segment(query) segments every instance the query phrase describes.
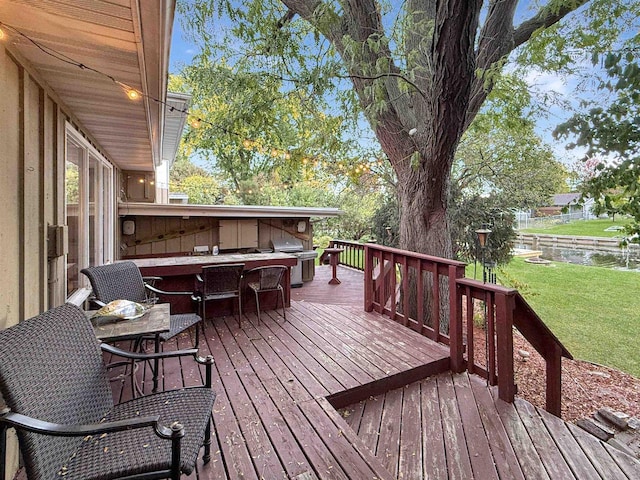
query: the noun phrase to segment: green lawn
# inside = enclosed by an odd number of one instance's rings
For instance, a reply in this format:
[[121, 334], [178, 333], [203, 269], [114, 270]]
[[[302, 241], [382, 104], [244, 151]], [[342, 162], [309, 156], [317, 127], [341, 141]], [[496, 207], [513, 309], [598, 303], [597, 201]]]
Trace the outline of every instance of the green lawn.
[[[547, 266], [529, 264], [520, 258], [515, 258], [504, 270], [505, 274], [498, 273], [500, 283], [506, 283], [505, 278], [514, 279], [528, 286], [519, 290], [542, 319], [552, 330], [575, 357], [614, 367], [640, 378], [640, 352], [637, 345], [640, 334], [640, 296], [637, 291], [640, 284], [640, 273], [603, 268], [582, 266], [557, 262]], [[473, 277], [473, 264], [467, 271], [468, 276]]]
[[561, 235], [587, 236], [602, 237], [611, 237], [620, 236], [623, 232], [611, 231], [605, 231], [608, 227], [615, 226], [623, 226], [628, 224], [631, 220], [626, 218], [618, 219], [614, 222], [610, 219], [580, 220], [565, 224], [554, 225], [547, 228], [540, 228], [522, 229], [521, 233], [535, 233]]

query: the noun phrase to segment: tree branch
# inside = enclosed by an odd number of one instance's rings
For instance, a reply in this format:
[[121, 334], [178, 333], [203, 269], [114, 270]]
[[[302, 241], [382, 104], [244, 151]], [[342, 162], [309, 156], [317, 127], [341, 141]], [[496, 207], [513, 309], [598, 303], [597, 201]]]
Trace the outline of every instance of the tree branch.
[[542, 8], [535, 16], [524, 22], [515, 30], [513, 37], [514, 44], [513, 48], [520, 46], [530, 39], [533, 33], [540, 28], [546, 28], [558, 22], [568, 14], [585, 4], [589, 0], [565, 0], [561, 5], [552, 7], [548, 5]]
[[465, 129], [470, 125], [493, 87], [493, 81], [482, 75], [516, 48], [529, 40], [535, 31], [541, 28], [546, 28], [558, 22], [568, 14], [585, 4], [589, 0], [565, 0], [558, 6], [556, 1], [554, 6], [548, 5], [540, 9], [534, 16], [520, 24], [516, 30], [513, 26], [513, 19], [517, 0], [494, 0], [490, 5], [486, 20], [481, 33], [477, 54], [477, 68], [479, 73], [474, 81], [472, 88], [465, 124]]
[[284, 16], [278, 21], [276, 25], [276, 29], [278, 30], [282, 28], [287, 24], [294, 18], [296, 14], [293, 10], [289, 9], [288, 10]]
[[373, 76], [368, 76], [355, 74], [345, 75], [336, 75], [337, 78], [349, 79], [353, 79], [355, 78], [365, 80], [374, 80], [387, 77], [395, 77], [400, 78], [407, 83], [413, 87], [423, 98], [427, 99], [426, 93], [423, 91], [413, 82], [400, 73], [389, 72]]

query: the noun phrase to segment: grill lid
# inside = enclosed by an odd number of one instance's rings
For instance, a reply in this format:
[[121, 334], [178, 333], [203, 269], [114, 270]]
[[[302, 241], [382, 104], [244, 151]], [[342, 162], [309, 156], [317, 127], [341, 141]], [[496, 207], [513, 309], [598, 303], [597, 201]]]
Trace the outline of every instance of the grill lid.
[[283, 252], [287, 253], [303, 251], [303, 245], [301, 240], [296, 238], [291, 237], [289, 238], [272, 239], [271, 242], [274, 252]]

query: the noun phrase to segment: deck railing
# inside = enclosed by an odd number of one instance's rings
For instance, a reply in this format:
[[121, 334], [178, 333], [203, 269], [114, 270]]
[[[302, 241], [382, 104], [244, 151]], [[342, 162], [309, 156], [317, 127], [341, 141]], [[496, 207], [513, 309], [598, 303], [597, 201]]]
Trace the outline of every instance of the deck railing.
[[[394, 320], [436, 341], [449, 345], [449, 332], [440, 328], [447, 323], [440, 320], [455, 310], [455, 297], [441, 297], [441, 291], [455, 292], [455, 280], [464, 276], [465, 263], [372, 244], [365, 244], [365, 270], [364, 311], [374, 311], [387, 315]], [[426, 294], [416, 294], [427, 290], [431, 291], [430, 298], [435, 299], [428, 304], [425, 302]]]
[[[365, 244], [365, 265], [364, 307], [366, 311], [376, 311], [434, 340], [449, 345], [452, 371], [461, 372], [465, 370], [483, 376], [490, 384], [498, 386], [498, 395], [502, 400], [513, 402], [515, 394], [513, 328], [517, 328], [546, 362], [546, 410], [560, 417], [561, 397], [561, 356], [572, 358], [570, 354], [526, 302], [517, 290], [464, 278], [464, 263], [372, 244]], [[425, 288], [431, 292], [429, 305], [425, 303]], [[481, 344], [484, 351], [477, 351]]]
[[350, 267], [364, 272], [364, 255], [365, 245], [354, 241], [340, 240], [331, 240], [329, 246], [331, 248], [341, 248], [344, 250], [340, 255], [338, 264]]

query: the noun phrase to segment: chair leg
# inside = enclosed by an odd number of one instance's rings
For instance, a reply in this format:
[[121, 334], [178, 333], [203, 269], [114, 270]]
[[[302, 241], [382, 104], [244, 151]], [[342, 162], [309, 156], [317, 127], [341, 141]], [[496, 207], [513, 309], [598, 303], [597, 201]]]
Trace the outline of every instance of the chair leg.
[[258, 319], [258, 323], [262, 322], [261, 321], [261, 317], [259, 301], [259, 295], [257, 290], [254, 290], [256, 301], [256, 306]]
[[205, 432], [203, 445], [204, 449], [203, 461], [205, 464], [209, 462], [211, 457], [211, 442], [212, 444], [211, 437], [211, 426], [213, 419], [211, 414]]
[[199, 332], [199, 324], [204, 322], [202, 322], [202, 321], [195, 324], [195, 337], [196, 335], [195, 342], [195, 347], [193, 348], [199, 348], [200, 335]]
[[203, 321], [206, 321], [206, 301], [204, 298], [202, 301], [202, 315]]
[[[280, 285], [279, 288], [281, 296], [282, 303], [283, 315], [284, 321], [286, 321], [286, 311], [285, 307], [286, 307], [285, 303], [284, 292], [283, 288]], [[277, 309], [277, 304], [276, 307]]]
[[239, 290], [238, 293], [238, 301], [239, 319], [239, 327], [241, 326], [242, 316], [242, 297], [241, 290]]

